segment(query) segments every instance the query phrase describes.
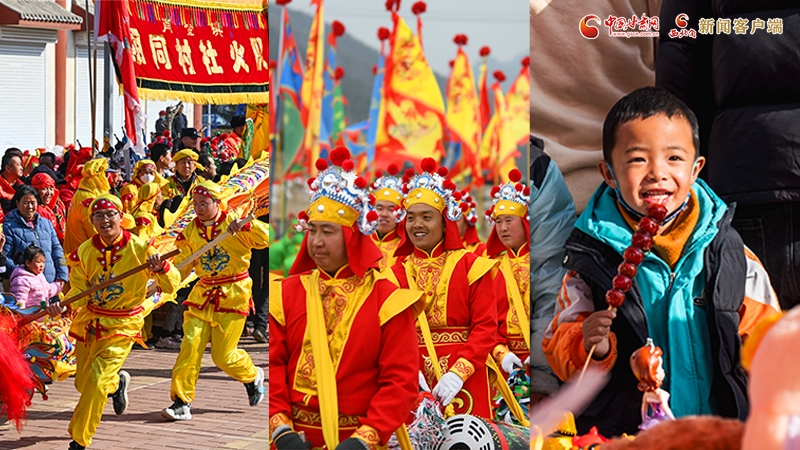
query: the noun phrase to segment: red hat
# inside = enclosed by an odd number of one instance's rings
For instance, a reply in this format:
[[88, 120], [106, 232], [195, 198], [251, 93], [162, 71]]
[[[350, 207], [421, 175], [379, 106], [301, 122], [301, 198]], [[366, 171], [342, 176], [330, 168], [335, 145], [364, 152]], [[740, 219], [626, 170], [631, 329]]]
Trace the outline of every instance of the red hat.
[[166, 115], [166, 111], [163, 110], [159, 112], [159, 116], [161, 116]]

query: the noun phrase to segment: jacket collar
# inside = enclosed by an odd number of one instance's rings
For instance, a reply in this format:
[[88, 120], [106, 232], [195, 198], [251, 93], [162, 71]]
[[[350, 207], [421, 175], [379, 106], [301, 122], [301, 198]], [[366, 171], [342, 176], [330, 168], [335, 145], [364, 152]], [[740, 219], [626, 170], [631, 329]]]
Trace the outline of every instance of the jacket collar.
[[[589, 201], [586, 208], [576, 222], [575, 227], [592, 237], [604, 243], [621, 255], [630, 244], [633, 231], [627, 223], [617, 207], [617, 200], [613, 189], [602, 183], [595, 192]], [[699, 219], [686, 245], [687, 250], [708, 244], [718, 232], [717, 224], [724, 215], [727, 209], [725, 203], [700, 178], [691, 187], [697, 197], [699, 212]], [[659, 258], [654, 255], [647, 255], [646, 258]], [[683, 257], [687, 255], [690, 251], [684, 251]]]
[[425, 259], [434, 258], [440, 256], [444, 253], [444, 245], [443, 247], [444, 240], [442, 240], [431, 250], [430, 254], [424, 250], [418, 248], [414, 245], [413, 254], [418, 257]]

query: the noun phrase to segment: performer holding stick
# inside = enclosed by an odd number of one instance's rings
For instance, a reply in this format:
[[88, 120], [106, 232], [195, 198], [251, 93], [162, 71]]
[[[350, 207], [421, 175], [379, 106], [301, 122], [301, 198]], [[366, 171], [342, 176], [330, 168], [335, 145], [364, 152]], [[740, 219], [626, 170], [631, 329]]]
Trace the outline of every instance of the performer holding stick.
[[[90, 445], [99, 423], [108, 397], [112, 398], [116, 415], [122, 414], [128, 406], [127, 388], [131, 376], [120, 369], [135, 342], [140, 342], [144, 316], [158, 305], [152, 302], [145, 302], [145, 293], [148, 279], [154, 278], [161, 291], [170, 294], [176, 291], [180, 282], [180, 274], [144, 241], [122, 229], [122, 203], [117, 197], [104, 193], [89, 205], [91, 220], [97, 234], [82, 244], [69, 255], [67, 263], [72, 267], [70, 278], [71, 289], [69, 298], [147, 261], [149, 270], [137, 272], [67, 306], [72, 310], [80, 309], [73, 322], [69, 333], [76, 341], [77, 369], [75, 387], [81, 394], [68, 429], [73, 440], [70, 444], [70, 450], [78, 450]], [[48, 313], [53, 317], [67, 309], [57, 302], [48, 307]]]
[[[249, 355], [237, 347], [247, 317], [253, 306], [251, 291], [252, 282], [248, 273], [250, 250], [265, 248], [268, 244], [268, 231], [266, 225], [258, 221], [246, 223], [228, 209], [219, 186], [210, 181], [204, 181], [191, 190], [193, 204], [197, 217], [189, 223], [176, 240], [177, 247], [185, 251], [174, 260], [184, 278], [194, 269], [200, 280], [183, 304], [188, 306], [184, 316], [184, 338], [172, 375], [171, 397], [174, 403], [160, 412], [163, 417], [170, 420], [191, 420], [190, 406], [194, 398], [204, 350], [210, 341], [213, 362], [228, 375], [245, 384], [250, 406], [255, 406], [263, 400], [265, 375], [263, 369], [254, 365]], [[181, 262], [227, 230], [234, 234], [234, 238], [225, 239], [204, 254], [195, 262], [182, 267]]]

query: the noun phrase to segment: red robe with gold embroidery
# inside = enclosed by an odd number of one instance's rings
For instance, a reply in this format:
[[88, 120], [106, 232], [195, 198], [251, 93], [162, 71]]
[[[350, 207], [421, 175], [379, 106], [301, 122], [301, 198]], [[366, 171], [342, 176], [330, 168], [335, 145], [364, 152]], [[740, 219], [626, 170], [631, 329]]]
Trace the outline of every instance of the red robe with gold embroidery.
[[[382, 444], [386, 444], [390, 436], [405, 420], [417, 397], [417, 371], [416, 334], [414, 330], [414, 313], [410, 303], [416, 303], [421, 311], [420, 294], [398, 288], [375, 270], [370, 268], [363, 278], [359, 278], [346, 265], [333, 277], [320, 270], [318, 282], [338, 390], [339, 433], [341, 442], [363, 426], [375, 428]], [[307, 439], [320, 448], [324, 446], [319, 411], [319, 401], [316, 395], [316, 373], [306, 326], [306, 291], [303, 283], [313, 282], [312, 271], [272, 283], [270, 289], [270, 394], [269, 398], [270, 432], [282, 424], [292, 425], [295, 431], [304, 431]]]
[[[498, 342], [497, 303], [492, 277], [498, 263], [477, 256], [463, 249], [444, 251], [440, 242], [430, 255], [417, 248], [401, 262], [392, 267], [392, 273], [401, 288], [409, 288], [423, 290], [426, 302], [426, 313], [442, 374], [452, 370], [465, 380], [464, 386], [453, 402], [457, 414], [470, 414], [491, 419], [491, 400], [486, 360], [490, 352]], [[418, 330], [419, 366], [431, 389], [435, 388], [436, 382], [433, 366], [423, 339], [422, 333]]]

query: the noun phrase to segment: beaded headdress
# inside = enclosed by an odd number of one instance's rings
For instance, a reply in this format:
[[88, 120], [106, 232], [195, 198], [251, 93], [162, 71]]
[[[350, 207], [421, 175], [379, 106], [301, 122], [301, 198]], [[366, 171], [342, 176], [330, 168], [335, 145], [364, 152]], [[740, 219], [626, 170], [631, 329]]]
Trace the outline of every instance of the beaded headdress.
[[330, 166], [326, 160], [321, 158], [316, 161], [316, 168], [320, 171], [317, 177], [308, 180], [312, 202], [307, 210], [299, 212], [296, 230], [301, 231], [306, 228], [311, 221], [321, 221], [334, 223], [349, 227], [357, 226], [361, 233], [368, 235], [376, 231], [378, 224], [378, 215], [374, 208], [375, 198], [367, 189], [367, 182], [365, 178], [357, 175], [354, 171], [355, 164], [350, 158], [350, 153], [345, 147], [338, 147], [330, 153]]

